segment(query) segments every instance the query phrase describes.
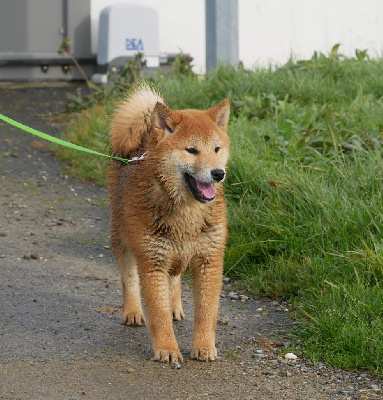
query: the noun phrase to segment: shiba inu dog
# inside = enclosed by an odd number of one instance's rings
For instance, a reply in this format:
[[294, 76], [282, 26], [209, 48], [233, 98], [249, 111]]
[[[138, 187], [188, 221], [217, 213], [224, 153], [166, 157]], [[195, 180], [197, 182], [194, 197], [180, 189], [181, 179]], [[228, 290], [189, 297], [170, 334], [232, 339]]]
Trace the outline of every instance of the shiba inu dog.
[[154, 351], [154, 360], [179, 365], [183, 360], [173, 331], [172, 320], [182, 320], [184, 316], [181, 299], [181, 275], [187, 268], [192, 270], [194, 282], [195, 311], [191, 358], [207, 361], [216, 359], [215, 335], [217, 315], [222, 281], [223, 258], [227, 232], [227, 221], [222, 182], [224, 181], [229, 154], [230, 140], [226, 132], [230, 109], [229, 99], [225, 99], [217, 105], [204, 111], [192, 109], [176, 111], [169, 108], [159, 94], [143, 82], [129, 92], [125, 101], [118, 106], [111, 123], [110, 140], [113, 156], [128, 158], [145, 156], [143, 160], [128, 165], [112, 159], [108, 173], [109, 196], [111, 211], [111, 244], [121, 272], [123, 292], [123, 322], [128, 325], [140, 326], [146, 323], [140, 296], [140, 285], [144, 300], [149, 331]]

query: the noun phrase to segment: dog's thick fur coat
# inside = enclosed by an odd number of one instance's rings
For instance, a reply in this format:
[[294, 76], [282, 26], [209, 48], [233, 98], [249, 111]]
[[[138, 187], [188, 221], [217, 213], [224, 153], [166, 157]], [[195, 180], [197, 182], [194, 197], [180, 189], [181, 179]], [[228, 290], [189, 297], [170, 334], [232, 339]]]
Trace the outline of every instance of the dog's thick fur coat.
[[145, 84], [140, 84], [128, 93], [126, 100], [119, 105], [111, 122], [110, 139], [113, 156], [129, 158], [146, 153], [144, 160], [131, 164], [125, 164], [114, 160], [110, 162], [108, 177], [110, 206], [112, 215], [111, 236], [112, 247], [121, 272], [123, 292], [123, 322], [128, 325], [144, 325], [146, 321], [140, 300], [140, 283], [145, 304], [149, 331], [153, 346], [155, 360], [177, 364], [183, 362], [173, 330], [172, 319], [181, 320], [184, 316], [181, 299], [181, 275], [188, 267], [193, 271], [195, 304], [194, 327], [191, 357], [205, 361], [214, 360], [217, 355], [215, 344], [216, 323], [222, 278], [223, 256], [227, 233], [226, 210], [223, 195], [222, 183], [229, 154], [230, 142], [226, 132], [230, 109], [228, 98], [206, 111], [192, 110], [174, 111], [166, 106], [160, 95]]

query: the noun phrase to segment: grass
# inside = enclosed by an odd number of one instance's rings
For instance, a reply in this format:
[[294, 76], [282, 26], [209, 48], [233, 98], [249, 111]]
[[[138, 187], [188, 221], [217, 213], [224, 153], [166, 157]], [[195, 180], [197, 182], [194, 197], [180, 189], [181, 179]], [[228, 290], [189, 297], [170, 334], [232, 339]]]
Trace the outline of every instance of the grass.
[[[225, 260], [225, 274], [242, 278], [255, 293], [288, 299], [293, 302], [298, 325], [293, 333], [298, 352], [315, 360], [322, 360], [339, 367], [365, 369], [383, 375], [383, 205], [382, 192], [383, 70], [383, 60], [369, 60], [365, 52], [358, 52], [356, 58], [345, 58], [338, 54], [338, 49], [335, 45], [329, 56], [315, 53], [312, 59], [304, 61], [291, 61], [281, 68], [248, 70], [242, 68], [221, 67], [202, 78], [193, 75], [168, 77], [159, 75], [154, 78], [155, 83], [173, 108], [206, 108], [228, 96], [232, 102], [232, 114], [229, 130], [232, 141], [232, 151], [226, 188], [229, 212], [229, 237]], [[66, 134], [66, 139], [105, 152], [108, 117], [115, 103], [123, 94], [121, 83], [116, 89], [98, 96], [98, 102], [83, 100], [92, 107], [73, 117]], [[105, 163], [95, 157], [71, 153], [62, 149], [61, 155], [77, 175], [103, 185]]]
[[[106, 154], [108, 153], [106, 136], [107, 134], [107, 120], [104, 107], [100, 105], [95, 105], [87, 110], [83, 110], [81, 114], [73, 114], [65, 135], [66, 140], [73, 143], [80, 144], [84, 147]], [[105, 185], [105, 171], [108, 163], [107, 158], [99, 157], [78, 151], [65, 147], [55, 145], [54, 149], [59, 158], [65, 162], [65, 171], [71, 175], [78, 178], [91, 181], [98, 185]]]

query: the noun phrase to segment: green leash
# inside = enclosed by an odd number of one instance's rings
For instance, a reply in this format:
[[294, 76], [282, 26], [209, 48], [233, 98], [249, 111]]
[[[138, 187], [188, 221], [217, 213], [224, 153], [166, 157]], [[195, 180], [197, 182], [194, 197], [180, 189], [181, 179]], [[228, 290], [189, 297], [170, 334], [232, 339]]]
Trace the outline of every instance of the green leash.
[[57, 144], [66, 147], [77, 150], [96, 155], [114, 159], [122, 162], [129, 163], [142, 160], [145, 158], [145, 154], [139, 157], [135, 157], [130, 160], [117, 157], [111, 156], [89, 149], [83, 147], [54, 137], [22, 124], [10, 118], [0, 114], [0, 119], [9, 124], [17, 128], [46, 140]]

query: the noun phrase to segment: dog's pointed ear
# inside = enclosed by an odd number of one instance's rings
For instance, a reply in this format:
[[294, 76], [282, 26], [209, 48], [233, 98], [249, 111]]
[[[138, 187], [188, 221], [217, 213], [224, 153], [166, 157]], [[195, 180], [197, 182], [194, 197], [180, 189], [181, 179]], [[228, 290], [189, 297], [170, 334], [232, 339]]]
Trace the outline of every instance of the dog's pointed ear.
[[230, 101], [227, 97], [217, 105], [208, 109], [207, 111], [209, 115], [216, 124], [220, 127], [226, 130], [228, 122], [230, 113]]
[[166, 106], [162, 103], [157, 102], [154, 108], [152, 116], [153, 128], [157, 130], [162, 130], [164, 135], [167, 136], [173, 133], [175, 127], [172, 118], [173, 111]]

